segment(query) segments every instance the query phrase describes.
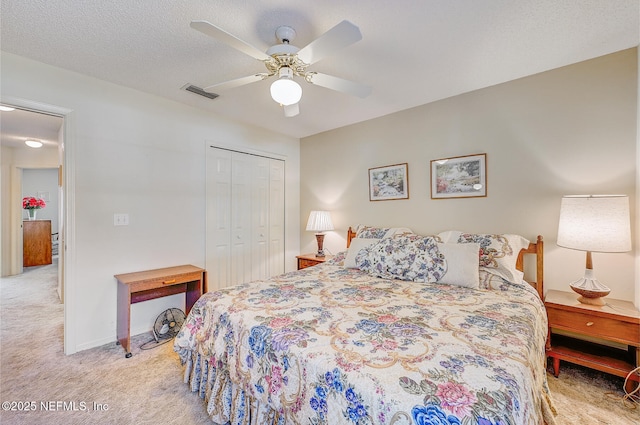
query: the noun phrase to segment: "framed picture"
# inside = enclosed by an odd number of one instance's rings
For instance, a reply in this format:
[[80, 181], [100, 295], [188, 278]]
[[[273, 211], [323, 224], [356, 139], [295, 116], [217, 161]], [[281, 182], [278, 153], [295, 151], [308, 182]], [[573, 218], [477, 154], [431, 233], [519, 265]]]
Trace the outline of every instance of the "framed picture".
[[370, 201], [392, 200], [399, 199], [409, 199], [408, 176], [408, 163], [399, 164], [369, 169], [369, 191]]
[[473, 155], [432, 160], [431, 163], [431, 199], [438, 199], [457, 198], [466, 197], [483, 197], [487, 196], [486, 161], [486, 154]]

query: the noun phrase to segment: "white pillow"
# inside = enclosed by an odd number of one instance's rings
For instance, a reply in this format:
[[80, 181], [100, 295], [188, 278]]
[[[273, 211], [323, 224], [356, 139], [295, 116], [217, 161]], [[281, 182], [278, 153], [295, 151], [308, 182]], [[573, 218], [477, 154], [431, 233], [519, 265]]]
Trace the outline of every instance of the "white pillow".
[[438, 249], [447, 262], [447, 270], [444, 276], [437, 282], [447, 284], [476, 289], [479, 287], [479, 269], [478, 262], [480, 245], [476, 243], [457, 244], [453, 243], [438, 243]]
[[480, 269], [501, 277], [510, 282], [517, 283], [522, 282], [523, 273], [515, 268], [517, 260], [520, 250], [529, 246], [529, 241], [520, 235], [510, 234], [479, 234], [465, 233], [458, 231], [447, 231], [439, 234], [443, 242], [448, 243], [466, 244], [471, 243], [479, 243], [481, 252], [478, 257], [478, 264]]
[[355, 260], [356, 256], [360, 250], [365, 248], [379, 241], [379, 239], [369, 238], [353, 238], [348, 249], [346, 258], [345, 258], [343, 266], [346, 268], [357, 268]]

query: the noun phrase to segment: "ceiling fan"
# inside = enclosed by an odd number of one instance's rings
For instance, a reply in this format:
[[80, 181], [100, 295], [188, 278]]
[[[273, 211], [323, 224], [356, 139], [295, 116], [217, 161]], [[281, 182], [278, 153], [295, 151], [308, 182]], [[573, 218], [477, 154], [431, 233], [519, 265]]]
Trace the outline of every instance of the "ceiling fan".
[[271, 97], [284, 108], [285, 116], [292, 117], [299, 113], [299, 102], [302, 95], [302, 89], [293, 77], [301, 77], [308, 83], [364, 98], [371, 93], [372, 87], [326, 74], [306, 70], [309, 66], [329, 55], [362, 39], [359, 28], [350, 22], [344, 20], [301, 49], [291, 44], [297, 33], [290, 26], [279, 26], [274, 33], [280, 43], [270, 47], [266, 52], [262, 51], [207, 21], [191, 21], [190, 27], [214, 38], [264, 63], [267, 71], [208, 86], [203, 89], [207, 93], [229, 89], [255, 82], [277, 75], [277, 79], [271, 84]]

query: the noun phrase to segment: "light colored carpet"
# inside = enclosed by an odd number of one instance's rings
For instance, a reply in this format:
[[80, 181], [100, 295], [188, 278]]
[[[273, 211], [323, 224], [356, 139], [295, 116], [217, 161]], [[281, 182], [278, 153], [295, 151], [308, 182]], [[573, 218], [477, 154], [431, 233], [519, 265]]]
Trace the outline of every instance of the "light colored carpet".
[[[67, 356], [63, 354], [62, 337], [63, 333], [63, 307], [55, 292], [57, 273], [54, 265], [29, 268], [20, 276], [0, 279], [0, 398], [2, 402], [36, 402], [36, 410], [26, 412], [0, 411], [0, 424], [120, 424], [210, 424], [201, 399], [190, 391], [182, 379], [182, 368], [170, 342], [150, 350], [139, 350], [142, 344], [152, 339], [151, 333], [132, 337], [132, 358], [126, 359], [122, 348], [114, 343]], [[46, 411], [41, 402], [54, 409]], [[94, 407], [94, 403], [102, 405], [102, 409]], [[56, 405], [58, 401], [68, 405]]]
[[[132, 337], [132, 358], [126, 359], [122, 348], [114, 343], [66, 356], [62, 350], [63, 308], [55, 292], [57, 273], [55, 265], [29, 268], [22, 275], [0, 279], [0, 399], [3, 403], [0, 419], [1, 424], [120, 424], [209, 424], [203, 401], [182, 382], [182, 367], [170, 343], [148, 350], [139, 350], [142, 344], [152, 339], [151, 333]], [[563, 363], [559, 379], [549, 375], [549, 385], [559, 413], [557, 420], [559, 425], [581, 424], [640, 425], [640, 409], [628, 409], [622, 403], [622, 379]], [[24, 407], [25, 402], [35, 402], [35, 411], [13, 411], [4, 409], [6, 402], [16, 402], [15, 407]]]

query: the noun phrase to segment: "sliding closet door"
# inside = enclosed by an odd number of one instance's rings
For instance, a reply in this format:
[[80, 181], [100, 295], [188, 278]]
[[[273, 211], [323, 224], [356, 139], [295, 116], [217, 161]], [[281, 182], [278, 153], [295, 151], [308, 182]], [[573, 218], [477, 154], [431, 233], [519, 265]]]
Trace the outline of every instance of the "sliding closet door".
[[253, 179], [253, 193], [252, 236], [252, 280], [265, 279], [269, 277], [269, 217], [270, 195], [269, 190], [270, 184], [269, 180], [270, 174], [270, 158], [254, 156]]
[[273, 276], [284, 273], [285, 257], [284, 259], [285, 247], [284, 241], [285, 235], [284, 227], [285, 223], [285, 199], [284, 195], [285, 161], [277, 160], [270, 160], [269, 193], [269, 249], [270, 255], [269, 270], [270, 276]]
[[252, 195], [252, 156], [232, 151], [231, 207], [231, 285], [251, 281], [251, 218], [253, 210]]
[[206, 194], [206, 255], [205, 259], [209, 288], [214, 290], [231, 285], [231, 180], [232, 152], [224, 150], [208, 148], [207, 153]]
[[236, 284], [270, 277], [284, 272], [284, 161], [267, 157], [231, 151], [226, 149], [209, 147], [207, 151], [207, 178], [206, 187], [207, 202], [206, 225], [206, 262], [205, 267], [208, 273], [208, 284], [210, 291]]

